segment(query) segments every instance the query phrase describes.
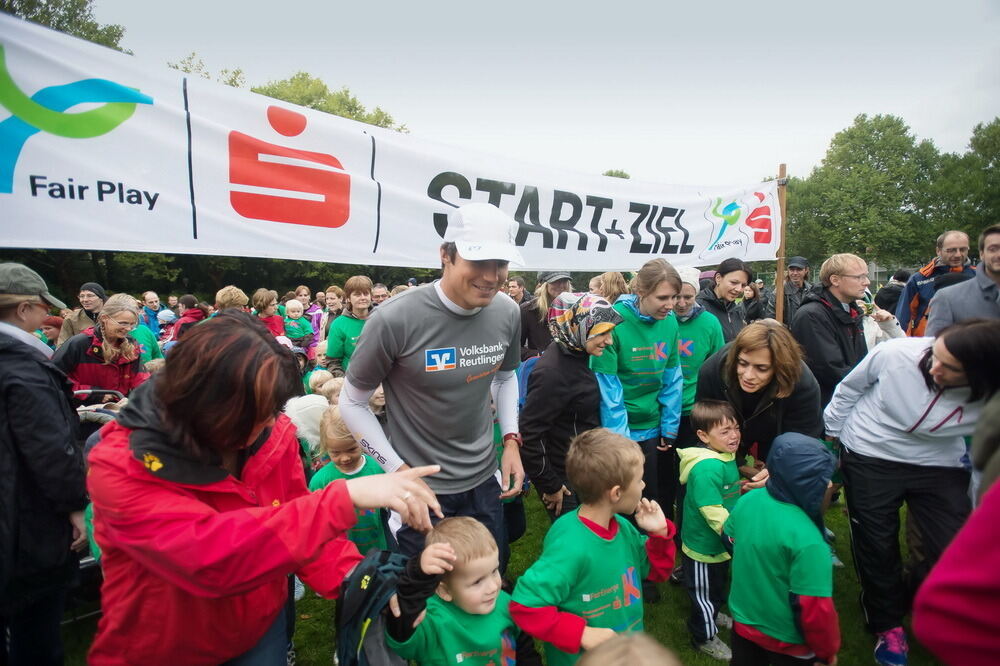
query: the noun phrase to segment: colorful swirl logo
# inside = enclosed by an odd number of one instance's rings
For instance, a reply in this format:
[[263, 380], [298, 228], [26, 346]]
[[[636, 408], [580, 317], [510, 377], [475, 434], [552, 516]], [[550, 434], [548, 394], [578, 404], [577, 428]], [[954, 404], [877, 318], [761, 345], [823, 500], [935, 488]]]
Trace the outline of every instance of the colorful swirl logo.
[[713, 248], [722, 238], [728, 230], [739, 222], [741, 215], [741, 206], [735, 201], [731, 202], [723, 206], [723, 199], [717, 198], [711, 212], [713, 216], [719, 219], [721, 223], [719, 231], [715, 238], [708, 246], [709, 249]]
[[[0, 193], [12, 193], [15, 166], [25, 142], [39, 131], [66, 138], [83, 139], [96, 137], [109, 133], [130, 118], [139, 104], [153, 104], [153, 98], [137, 90], [106, 79], [86, 79], [66, 84], [43, 88], [30, 97], [20, 90], [8, 71], [4, 49], [0, 44], [0, 104], [13, 114], [0, 123]], [[66, 113], [66, 109], [82, 103], [103, 103], [100, 107], [76, 113]]]

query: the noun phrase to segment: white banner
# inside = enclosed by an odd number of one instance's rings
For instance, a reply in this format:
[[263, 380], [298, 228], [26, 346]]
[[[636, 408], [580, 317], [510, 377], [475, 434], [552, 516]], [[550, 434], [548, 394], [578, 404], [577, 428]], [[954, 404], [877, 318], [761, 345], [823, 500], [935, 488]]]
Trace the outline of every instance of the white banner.
[[774, 181], [738, 187], [669, 186], [557, 170], [427, 142], [402, 134], [300, 107], [163, 68], [149, 68], [138, 59], [0, 14], [0, 246], [29, 248], [94, 249], [279, 258], [393, 266], [438, 267], [438, 248], [450, 208], [471, 201], [493, 202], [520, 222], [517, 240], [528, 269], [635, 270], [650, 258], [663, 257], [676, 265], [711, 266], [730, 256], [752, 261], [776, 258], [781, 222]]

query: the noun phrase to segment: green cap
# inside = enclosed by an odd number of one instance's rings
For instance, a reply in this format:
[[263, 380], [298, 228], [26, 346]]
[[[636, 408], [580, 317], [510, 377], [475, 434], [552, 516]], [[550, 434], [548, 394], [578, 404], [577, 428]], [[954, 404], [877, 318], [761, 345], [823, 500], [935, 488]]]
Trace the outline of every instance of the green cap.
[[64, 303], [53, 296], [49, 293], [45, 282], [39, 274], [26, 266], [15, 263], [1, 263], [0, 268], [0, 294], [13, 295], [26, 295], [37, 296], [52, 306], [62, 309], [67, 307]]

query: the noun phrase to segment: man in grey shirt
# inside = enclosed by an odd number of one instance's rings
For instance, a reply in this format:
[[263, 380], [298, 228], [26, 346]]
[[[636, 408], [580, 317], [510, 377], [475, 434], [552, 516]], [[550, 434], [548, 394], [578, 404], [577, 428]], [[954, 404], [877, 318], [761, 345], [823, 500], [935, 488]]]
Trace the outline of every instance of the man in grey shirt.
[[[517, 412], [520, 321], [518, 306], [498, 289], [506, 282], [509, 261], [522, 261], [514, 243], [517, 223], [491, 204], [473, 203], [452, 211], [441, 250], [443, 277], [431, 285], [406, 291], [382, 304], [368, 320], [352, 359], [340, 400], [342, 417], [363, 447], [387, 472], [430, 463], [442, 465], [441, 473], [427, 478], [427, 483], [437, 495], [445, 516], [471, 516], [486, 524], [501, 546], [504, 532], [501, 499], [519, 494], [524, 476], [520, 457]], [[380, 383], [385, 389], [388, 418], [388, 440], [368, 406], [368, 399]], [[404, 525], [394, 532], [402, 553], [413, 556], [423, 549], [423, 536]], [[498, 472], [493, 436], [492, 395], [503, 436], [503, 452]]]
[[930, 302], [928, 323], [924, 335], [935, 336], [942, 330], [950, 325], [974, 318], [1000, 318], [1000, 223], [986, 228], [980, 235], [978, 242], [981, 263], [977, 268], [975, 277], [962, 283], [938, 290]]

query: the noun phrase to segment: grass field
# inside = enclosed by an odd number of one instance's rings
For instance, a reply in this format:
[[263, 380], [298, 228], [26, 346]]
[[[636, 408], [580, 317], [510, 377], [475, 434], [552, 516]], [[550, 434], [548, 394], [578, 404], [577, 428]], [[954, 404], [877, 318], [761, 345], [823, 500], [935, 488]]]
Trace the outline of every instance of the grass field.
[[[874, 663], [872, 656], [873, 640], [864, 628], [863, 617], [857, 600], [859, 589], [853, 569], [849, 545], [847, 519], [840, 506], [835, 506], [827, 513], [826, 524], [837, 534], [836, 549], [846, 568], [835, 569], [835, 599], [841, 622], [842, 645], [838, 662], [845, 666]], [[721, 663], [697, 652], [690, 647], [685, 623], [688, 611], [688, 601], [682, 588], [666, 583], [659, 585], [663, 600], [656, 604], [646, 604], [645, 630], [676, 652], [684, 664], [691, 666], [707, 666]], [[327, 666], [332, 663], [333, 637], [332, 622], [333, 602], [317, 598], [308, 591], [306, 597], [297, 604], [297, 622], [295, 638], [299, 664], [306, 666]], [[549, 522], [537, 497], [533, 494], [526, 498], [528, 532], [514, 545], [508, 575], [515, 580], [536, 558]], [[64, 632], [68, 664], [84, 664], [86, 651], [96, 627], [96, 620], [92, 618], [66, 626]], [[910, 635], [910, 665], [915, 666], [939, 664]], [[728, 642], [729, 632], [723, 629], [722, 636]]]

